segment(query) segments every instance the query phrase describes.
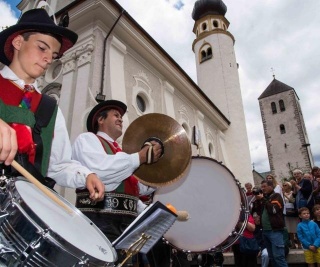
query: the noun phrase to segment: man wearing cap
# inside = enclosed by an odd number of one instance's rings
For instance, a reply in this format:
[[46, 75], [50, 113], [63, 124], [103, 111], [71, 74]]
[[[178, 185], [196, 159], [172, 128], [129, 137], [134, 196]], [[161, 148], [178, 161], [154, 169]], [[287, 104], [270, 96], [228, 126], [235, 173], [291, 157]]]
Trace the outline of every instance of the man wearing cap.
[[[87, 126], [88, 132], [80, 134], [73, 144], [73, 158], [77, 160], [95, 172], [101, 179], [105, 185], [106, 192], [104, 201], [97, 203], [91, 203], [87, 198], [87, 193], [83, 190], [77, 190], [77, 202], [76, 206], [94, 222], [111, 241], [114, 241], [144, 208], [146, 206], [138, 199], [139, 195], [146, 195], [151, 193], [154, 189], [143, 185], [131, 174], [142, 164], [147, 163], [147, 152], [150, 146], [144, 146], [138, 153], [128, 154], [121, 151], [116, 141], [122, 134], [122, 117], [127, 109], [125, 104], [116, 100], [107, 100], [96, 105], [89, 114], [87, 121]], [[155, 141], [151, 141], [152, 144], [153, 162], [158, 160], [162, 152], [161, 145]]]
[[4, 163], [2, 167], [11, 175], [17, 172], [9, 166], [14, 159], [45, 184], [47, 180], [43, 177], [49, 176], [62, 186], [77, 188], [82, 187], [87, 187], [93, 200], [101, 200], [104, 193], [104, 186], [98, 176], [75, 160], [71, 160], [71, 146], [63, 115], [55, 102], [49, 97], [41, 94], [37, 87], [37, 78], [43, 75], [54, 59], [61, 57], [63, 53], [74, 45], [78, 38], [77, 34], [65, 28], [56, 25], [44, 9], [33, 9], [24, 13], [16, 24], [0, 32], [0, 61], [6, 65], [0, 72], [0, 162]]

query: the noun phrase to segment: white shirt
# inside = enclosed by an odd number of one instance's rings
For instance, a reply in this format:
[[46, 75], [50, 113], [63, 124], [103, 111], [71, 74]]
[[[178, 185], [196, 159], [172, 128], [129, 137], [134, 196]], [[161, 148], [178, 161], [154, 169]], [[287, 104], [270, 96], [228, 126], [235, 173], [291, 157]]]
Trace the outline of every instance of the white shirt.
[[[71, 159], [72, 151], [64, 117], [59, 107], [58, 110], [54, 130], [54, 135], [52, 143], [51, 152], [49, 162], [49, 166], [47, 176], [50, 177], [56, 181], [58, 185], [67, 187], [76, 188], [81, 188], [85, 187], [86, 178], [89, 174], [94, 173], [76, 161]], [[17, 77], [13, 71], [9, 67], [5, 66], [0, 72], [3, 78], [10, 80], [23, 89], [25, 82]], [[41, 93], [38, 88], [36, 80], [32, 85], [33, 85], [38, 93]]]
[[[106, 153], [98, 137], [94, 133], [89, 132], [78, 135], [72, 147], [72, 157], [76, 160], [96, 173], [105, 185], [105, 191], [113, 191], [119, 186], [121, 182], [133, 174], [134, 171], [140, 166], [139, 153], [129, 154], [122, 152], [118, 152], [112, 155]], [[154, 188], [143, 185], [138, 182], [140, 195], [147, 195], [154, 191]], [[112, 143], [114, 140], [104, 132], [99, 131], [97, 134], [106, 140]]]

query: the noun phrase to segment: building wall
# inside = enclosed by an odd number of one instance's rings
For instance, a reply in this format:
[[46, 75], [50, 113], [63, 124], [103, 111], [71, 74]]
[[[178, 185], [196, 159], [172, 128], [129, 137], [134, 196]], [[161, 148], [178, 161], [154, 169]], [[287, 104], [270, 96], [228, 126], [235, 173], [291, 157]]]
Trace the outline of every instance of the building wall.
[[[298, 99], [293, 89], [284, 92], [261, 99], [259, 101], [262, 118], [266, 141], [271, 172], [275, 174], [278, 180], [292, 176], [291, 171], [295, 168], [301, 168], [304, 170], [310, 170], [311, 165], [310, 164], [308, 151], [304, 144], [308, 143], [303, 118]], [[279, 105], [279, 100], [284, 100], [285, 111], [281, 111]], [[276, 103], [277, 111], [278, 112], [273, 114], [271, 107], [272, 102]], [[281, 133], [280, 128], [281, 123], [285, 128], [285, 133]]]
[[[65, 117], [71, 140], [72, 141], [81, 133], [85, 131], [86, 119], [93, 106], [97, 103], [95, 97], [100, 92], [105, 95], [107, 99], [118, 99], [128, 104], [128, 111], [124, 116], [124, 131], [132, 121], [143, 114], [157, 112], [169, 115], [184, 127], [191, 140], [192, 134], [192, 127], [195, 126], [199, 129], [201, 137], [201, 144], [199, 150], [192, 144], [192, 156], [198, 155], [212, 157], [226, 165], [240, 181], [247, 181], [251, 177], [249, 148], [246, 135], [237, 133], [239, 140], [232, 138], [237, 129], [245, 129], [244, 116], [238, 117], [231, 115], [231, 128], [228, 122], [221, 114], [203, 95], [197, 86], [182, 72], [175, 65], [140, 29], [126, 18], [122, 17], [111, 33], [110, 30], [120, 14], [118, 9], [108, 1], [82, 1], [69, 10], [70, 22], [69, 28], [77, 32], [79, 36], [78, 43], [66, 53], [61, 60], [63, 67], [62, 73], [58, 80], [61, 84], [59, 105]], [[57, 188], [58, 192], [74, 203], [74, 189]], [[147, 104], [147, 110], [143, 113], [138, 108], [136, 102], [137, 95], [142, 96]], [[240, 105], [240, 115], [243, 110], [240, 88], [237, 93], [240, 97], [233, 104]], [[49, 82], [42, 78], [39, 85], [45, 90], [51, 86]], [[103, 49], [107, 54], [103, 63]], [[236, 127], [234, 119], [242, 123]], [[239, 78], [233, 78], [229, 78], [233, 81]]]

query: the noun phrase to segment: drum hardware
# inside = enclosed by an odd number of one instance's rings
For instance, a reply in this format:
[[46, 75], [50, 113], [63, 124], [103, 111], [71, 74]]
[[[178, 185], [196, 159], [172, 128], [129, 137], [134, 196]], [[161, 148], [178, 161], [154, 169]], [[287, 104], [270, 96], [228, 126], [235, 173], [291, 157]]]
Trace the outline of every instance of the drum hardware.
[[7, 182], [7, 177], [5, 175], [5, 171], [6, 170], [2, 169], [2, 173], [0, 177], [0, 189], [1, 191], [5, 191]]
[[127, 153], [135, 153], [139, 151], [146, 140], [154, 138], [158, 139], [164, 147], [164, 154], [158, 161], [152, 164], [142, 164], [133, 174], [143, 183], [150, 186], [164, 186], [172, 183], [182, 177], [183, 174], [189, 166], [191, 159], [191, 145], [186, 132], [180, 124], [172, 118], [164, 114], [150, 113], [139, 117], [131, 123], [124, 134], [122, 142], [122, 150]]
[[4, 262], [7, 266], [37, 266], [41, 267], [54, 266], [112, 266], [117, 257], [116, 253], [108, 239], [103, 234], [91, 221], [73, 206], [61, 197], [57, 195], [67, 205], [69, 209], [74, 209], [71, 217], [70, 213], [66, 213], [64, 209], [36, 187], [36, 186], [27, 181], [16, 178], [17, 179], [10, 179], [7, 186], [7, 196], [0, 204], [7, 209], [1, 209], [2, 212], [6, 212], [7, 214], [0, 224], [0, 244], [2, 244], [1, 237], [13, 246], [9, 247], [13, 253], [0, 254], [0, 261]]
[[137, 254], [151, 237], [151, 235], [148, 235], [144, 233], [142, 233], [141, 237], [132, 244], [131, 245], [127, 251], [126, 249], [126, 253], [127, 255], [123, 261], [117, 265], [117, 267], [121, 267], [126, 263], [128, 259]]

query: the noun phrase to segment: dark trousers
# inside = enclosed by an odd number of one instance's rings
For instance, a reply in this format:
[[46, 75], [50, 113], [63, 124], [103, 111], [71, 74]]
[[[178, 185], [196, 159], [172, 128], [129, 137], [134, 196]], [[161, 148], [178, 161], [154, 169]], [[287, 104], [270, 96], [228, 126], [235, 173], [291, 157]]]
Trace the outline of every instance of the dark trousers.
[[235, 243], [237, 244], [232, 245], [232, 249], [234, 256], [234, 262], [236, 267], [256, 267], [257, 265], [257, 255], [253, 254], [254, 255], [245, 254], [241, 252], [240, 251], [240, 247], [239, 243]]

